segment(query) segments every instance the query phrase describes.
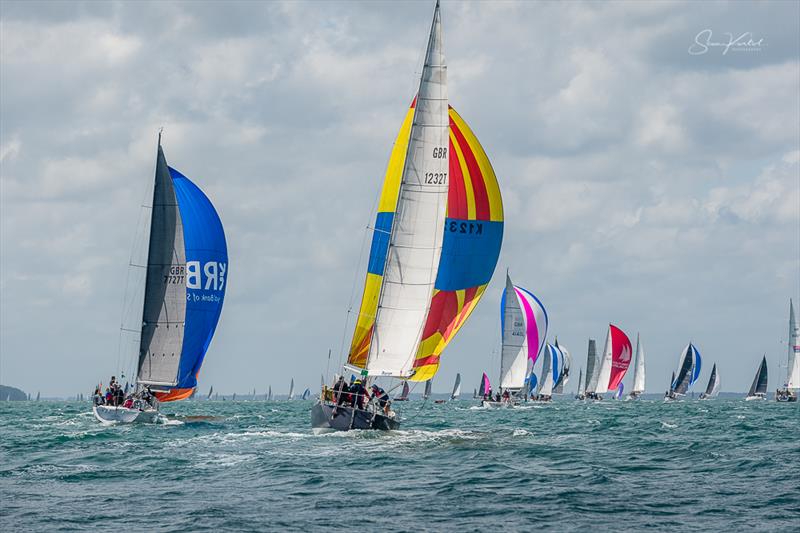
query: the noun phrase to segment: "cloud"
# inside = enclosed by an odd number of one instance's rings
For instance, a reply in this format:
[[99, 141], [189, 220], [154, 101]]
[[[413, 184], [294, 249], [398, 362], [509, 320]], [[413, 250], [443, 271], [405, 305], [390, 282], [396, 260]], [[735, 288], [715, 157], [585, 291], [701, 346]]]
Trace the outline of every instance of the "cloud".
[[[41, 3], [3, 2], [0, 39], [0, 361], [4, 382], [72, 395], [116, 368], [116, 346], [131, 248], [142, 250], [144, 214], [154, 167], [156, 133], [163, 125], [166, 159], [211, 196], [225, 224], [230, 256], [229, 290], [220, 325], [200, 380], [222, 392], [287, 384], [290, 376], [313, 385], [326, 364], [327, 350], [348, 343], [347, 309], [358, 305], [375, 202], [392, 143], [418, 83], [432, 6], [411, 2]], [[500, 180], [506, 211], [506, 229], [499, 273], [509, 266], [516, 282], [534, 291], [547, 305], [553, 330], [579, 361], [588, 336], [601, 337], [609, 320], [642, 335], [650, 353], [649, 376], [667, 376], [689, 337], [725, 371], [727, 387], [743, 389], [752, 377], [751, 355], [769, 348], [772, 365], [782, 354], [787, 297], [798, 294], [800, 66], [797, 51], [797, 3], [614, 3], [444, 2], [444, 27], [451, 102], [480, 138]], [[446, 354], [437, 383], [496, 369], [489, 355], [498, 343], [499, 277]], [[688, 46], [704, 26], [716, 32], [749, 31], [765, 36], [766, 48], [755, 54], [689, 56]]]

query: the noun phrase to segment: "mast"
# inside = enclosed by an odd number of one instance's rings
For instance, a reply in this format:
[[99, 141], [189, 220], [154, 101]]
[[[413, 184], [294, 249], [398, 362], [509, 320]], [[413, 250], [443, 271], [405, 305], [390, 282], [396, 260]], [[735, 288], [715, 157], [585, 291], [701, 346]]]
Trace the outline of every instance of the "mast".
[[437, 1], [431, 28], [422, 75], [420, 81], [398, 197], [390, 231], [376, 315], [367, 360], [366, 368], [370, 375], [408, 378], [413, 374], [412, 365], [421, 340], [438, 271], [443, 239], [448, 187], [449, 155], [449, 123], [446, 67], [444, 57], [440, 8]]

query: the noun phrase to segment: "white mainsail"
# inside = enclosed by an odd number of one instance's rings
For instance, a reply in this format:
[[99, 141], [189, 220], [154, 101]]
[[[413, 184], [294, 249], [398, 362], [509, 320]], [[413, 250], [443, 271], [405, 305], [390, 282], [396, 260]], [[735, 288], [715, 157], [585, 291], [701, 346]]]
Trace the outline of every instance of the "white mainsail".
[[440, 11], [437, 2], [416, 102], [397, 205], [391, 229], [383, 279], [366, 367], [370, 375], [404, 377], [412, 376], [412, 364], [419, 345], [429, 310], [441, 254], [448, 190], [449, 153], [449, 125], [447, 84]]
[[631, 392], [640, 394], [644, 392], [645, 388], [645, 355], [643, 345], [641, 344], [639, 334], [637, 334], [637, 343], [635, 355], [633, 387]]
[[796, 319], [791, 298], [790, 301], [789, 335], [788, 342], [788, 360], [787, 377], [784, 388], [795, 391], [800, 389], [800, 328]]
[[584, 390], [585, 393], [593, 392], [596, 387], [599, 375], [600, 365], [597, 360], [596, 345], [595, 339], [589, 339], [587, 353], [587, 372], [585, 376], [586, 384]]
[[512, 282], [507, 272], [506, 287], [503, 314], [503, 330], [501, 360], [500, 387], [504, 389], [521, 389], [525, 383], [528, 367], [528, 344], [526, 330], [526, 322]]
[[606, 340], [604, 351], [600, 359], [600, 363], [596, 381], [593, 377], [592, 383], [593, 387], [586, 391], [598, 394], [603, 394], [607, 392], [611, 373], [612, 361], [612, 342], [609, 329]]
[[290, 386], [288, 395], [287, 399], [289, 400], [293, 400], [294, 398], [294, 380], [292, 377], [290, 384]]
[[537, 392], [538, 395], [548, 396], [552, 396], [553, 386], [554, 384], [552, 362], [554, 355], [554, 346], [547, 344], [543, 352], [543, 360], [539, 385]]

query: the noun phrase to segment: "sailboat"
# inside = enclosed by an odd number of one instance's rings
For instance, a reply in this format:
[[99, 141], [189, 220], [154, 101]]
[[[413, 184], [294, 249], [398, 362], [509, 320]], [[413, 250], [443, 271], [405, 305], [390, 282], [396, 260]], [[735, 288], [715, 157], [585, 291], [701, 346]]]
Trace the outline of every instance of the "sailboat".
[[587, 356], [587, 370], [584, 377], [585, 381], [581, 389], [575, 399], [583, 400], [588, 398], [587, 391], [594, 387], [599, 376], [599, 365], [597, 364], [596, 341], [590, 338], [588, 341]]
[[456, 400], [460, 397], [461, 391], [461, 377], [460, 373], [457, 373], [453, 389], [449, 400]]
[[476, 398], [481, 398], [485, 400], [487, 399], [491, 399], [492, 395], [492, 390], [491, 386], [490, 381], [487, 374], [483, 373], [479, 387], [476, 394]]
[[395, 398], [394, 401], [408, 401], [409, 399], [408, 397], [410, 392], [410, 388], [407, 381], [405, 381], [404, 380], [402, 389], [401, 394], [400, 396]]
[[304, 391], [301, 399], [304, 400], [308, 400], [311, 395], [311, 392], [309, 388], [306, 388]]
[[294, 380], [292, 377], [290, 384], [289, 391], [287, 396], [287, 400], [293, 400], [294, 398]]
[[578, 378], [577, 389], [575, 397], [577, 399], [582, 399], [584, 396], [583, 373], [582, 366], [579, 370], [579, 376]]
[[624, 389], [624, 383], [620, 382], [612, 399], [619, 400], [622, 398]]
[[[494, 271], [502, 242], [503, 224], [502, 200], [494, 171], [480, 143], [459, 114], [448, 106], [446, 68], [444, 58], [440, 6], [436, 3], [419, 86], [393, 147], [385, 176], [373, 233], [364, 290], [345, 370], [359, 374], [363, 387], [379, 379], [395, 379], [421, 382], [432, 378], [438, 370], [442, 353], [466, 321], [483, 295]], [[399, 427], [399, 420], [387, 405], [337, 405], [336, 398], [323, 394], [321, 401], [312, 408], [312, 426], [315, 431], [361, 429], [393, 429]]]
[[422, 397], [423, 400], [427, 400], [431, 396], [432, 390], [432, 380], [427, 380], [425, 383], [424, 391]]
[[572, 360], [570, 353], [564, 346], [559, 344], [557, 337], [554, 345], [559, 354], [558, 376], [553, 389], [553, 394], [563, 394], [565, 385], [569, 382], [569, 376]]
[[513, 284], [507, 270], [506, 283], [501, 299], [501, 323], [502, 341], [500, 372], [500, 386], [502, 397], [500, 402], [493, 399], [482, 401], [485, 407], [511, 406], [519, 400], [527, 396], [529, 374], [543, 349], [547, 335], [548, 321], [547, 312], [537, 297], [529, 291]]
[[627, 399], [635, 400], [640, 398], [641, 394], [643, 394], [645, 389], [645, 355], [643, 346], [640, 341], [640, 337], [637, 332], [637, 342], [634, 363], [634, 373], [632, 389]]
[[682, 352], [679, 361], [677, 373], [673, 372], [673, 378], [670, 383], [670, 388], [665, 395], [665, 401], [674, 400], [686, 395], [689, 388], [696, 382], [699, 377], [702, 359], [700, 354], [696, 347], [690, 342]]
[[206, 399], [209, 400], [211, 399], [213, 392], [213, 384], [210, 388]]
[[268, 390], [266, 400], [268, 401], [272, 401], [273, 399], [273, 395], [271, 385], [268, 388]]
[[715, 397], [719, 394], [720, 386], [720, 379], [716, 368], [716, 364], [712, 365], [712, 369], [708, 384], [704, 392], [700, 395], [699, 400], [705, 400], [710, 399]]
[[782, 388], [776, 391], [775, 399], [780, 402], [797, 402], [800, 389], [800, 328], [796, 319], [791, 299], [790, 301], [789, 333], [788, 340], [788, 353], [787, 376]]
[[551, 401], [555, 382], [558, 378], [560, 353], [555, 345], [547, 344], [544, 349], [542, 355], [541, 379], [539, 381], [535, 397], [535, 401], [547, 402]]
[[220, 317], [227, 281], [228, 256], [224, 230], [215, 208], [203, 192], [183, 174], [168, 166], [163, 152], [159, 133], [146, 265], [131, 265], [146, 270], [141, 320], [135, 330], [135, 343], [138, 349], [137, 382], [130, 407], [95, 405], [93, 411], [96, 418], [103, 423], [153, 422], [157, 419], [159, 403], [187, 399], [196, 388], [198, 374]]
[[[624, 377], [633, 355], [631, 342], [625, 333], [615, 325], [609, 324], [604, 351], [594, 374], [590, 383], [586, 390], [586, 398], [594, 400], [602, 400], [602, 395], [610, 390], [615, 391]], [[593, 346], [590, 340], [590, 351]]]
[[36, 400], [34, 401], [40, 401], [40, 393], [41, 392], [37, 391]]
[[746, 401], [757, 400], [766, 400], [767, 382], [768, 375], [766, 358], [765, 354], [755, 376], [747, 395], [745, 398]]

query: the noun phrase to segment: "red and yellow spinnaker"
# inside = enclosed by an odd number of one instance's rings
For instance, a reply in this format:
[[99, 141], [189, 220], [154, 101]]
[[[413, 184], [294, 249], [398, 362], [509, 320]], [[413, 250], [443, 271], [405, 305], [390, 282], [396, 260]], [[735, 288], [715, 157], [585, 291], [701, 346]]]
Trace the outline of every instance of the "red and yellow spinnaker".
[[[429, 311], [413, 366], [416, 373], [409, 379], [422, 382], [429, 379], [438, 371], [440, 355], [475, 308], [491, 278], [499, 256], [503, 232], [503, 207], [498, 183], [490, 162], [480, 143], [461, 116], [451, 107], [449, 111], [449, 183], [447, 209], [441, 257]], [[393, 218], [395, 214], [414, 112], [413, 101], [395, 141], [385, 176], [376, 219], [363, 296], [347, 362], [362, 369], [366, 367], [377, 309]]]

